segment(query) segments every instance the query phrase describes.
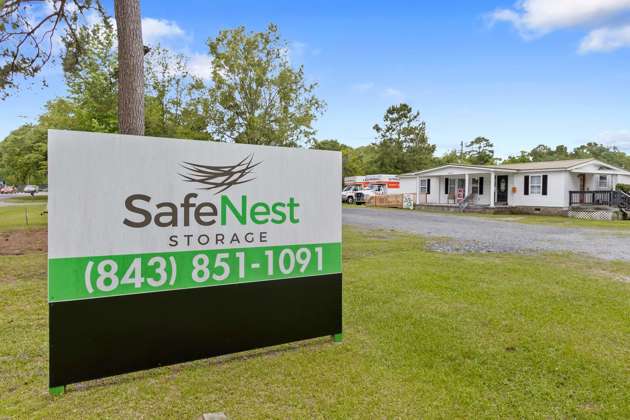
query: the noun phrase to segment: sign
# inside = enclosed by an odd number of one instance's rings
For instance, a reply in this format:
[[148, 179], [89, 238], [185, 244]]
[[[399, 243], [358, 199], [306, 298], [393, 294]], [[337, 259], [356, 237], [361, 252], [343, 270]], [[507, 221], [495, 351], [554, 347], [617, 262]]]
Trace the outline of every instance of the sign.
[[402, 199], [403, 197], [403, 209], [412, 209], [413, 211], [414, 205], [414, 195], [410, 193], [404, 193]]
[[465, 197], [464, 193], [464, 189], [462, 188], [458, 188], [457, 191], [457, 202], [459, 203], [463, 201]]
[[50, 315], [50, 386], [52, 390], [70, 383], [196, 359], [320, 336], [341, 334], [341, 210], [339, 180], [341, 173], [341, 155], [337, 152], [50, 130], [49, 135], [49, 210], [48, 295]]

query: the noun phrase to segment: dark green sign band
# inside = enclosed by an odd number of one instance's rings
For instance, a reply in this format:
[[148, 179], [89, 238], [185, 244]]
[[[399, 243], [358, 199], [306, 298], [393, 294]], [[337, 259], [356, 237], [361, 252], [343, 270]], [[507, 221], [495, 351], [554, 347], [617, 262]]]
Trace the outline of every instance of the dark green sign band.
[[284, 279], [336, 273], [341, 272], [341, 243], [326, 243], [322, 244], [312, 244], [174, 252], [49, 259], [48, 264], [49, 275], [48, 290], [49, 302], [86, 299], [181, 289]]

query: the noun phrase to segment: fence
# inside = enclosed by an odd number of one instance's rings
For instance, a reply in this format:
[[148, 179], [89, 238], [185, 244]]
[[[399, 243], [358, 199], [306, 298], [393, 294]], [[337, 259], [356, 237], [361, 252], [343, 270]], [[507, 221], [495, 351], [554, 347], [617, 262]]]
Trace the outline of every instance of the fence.
[[570, 200], [569, 202], [570, 206], [581, 205], [586, 205], [605, 206], [614, 207], [619, 206], [624, 198], [622, 192], [611, 190], [596, 190], [594, 191], [570, 191]]
[[[367, 206], [399, 208], [403, 208], [403, 194], [390, 194], [386, 195], [376, 195], [369, 197], [366, 203]], [[411, 193], [409, 194], [412, 198], [414, 203], [416, 202], [416, 193]]]

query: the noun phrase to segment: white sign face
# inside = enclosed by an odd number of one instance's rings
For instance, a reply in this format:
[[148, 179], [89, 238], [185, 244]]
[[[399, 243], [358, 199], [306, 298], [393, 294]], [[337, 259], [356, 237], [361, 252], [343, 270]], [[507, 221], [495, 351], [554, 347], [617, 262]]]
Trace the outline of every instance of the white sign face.
[[340, 272], [341, 216], [341, 154], [337, 152], [130, 136], [50, 130], [48, 150], [49, 162], [49, 301], [67, 300], [214, 285]]

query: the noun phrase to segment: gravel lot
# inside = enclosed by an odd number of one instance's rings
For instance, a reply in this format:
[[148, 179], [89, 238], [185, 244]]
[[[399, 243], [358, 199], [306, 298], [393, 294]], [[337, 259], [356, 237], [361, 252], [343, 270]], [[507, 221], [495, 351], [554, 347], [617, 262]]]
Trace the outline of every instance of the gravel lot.
[[[29, 195], [24, 193], [17, 193], [15, 194], [0, 194], [0, 206], [8, 206], [19, 205], [30, 204], [28, 203], [16, 203], [8, 201], [7, 200], [11, 198], [24, 197], [29, 197]], [[40, 192], [36, 194], [38, 196], [47, 195], [47, 192]], [[41, 202], [39, 203], [46, 204], [42, 202]]]
[[343, 209], [343, 224], [375, 229], [389, 229], [432, 237], [449, 238], [449, 240], [436, 239], [429, 244], [429, 248], [444, 252], [504, 252], [527, 253], [546, 251], [581, 253], [600, 258], [625, 260], [630, 261], [630, 232], [598, 229], [557, 227], [486, 219], [480, 217], [452, 214], [430, 213], [389, 209], [375, 209], [358, 207]]

